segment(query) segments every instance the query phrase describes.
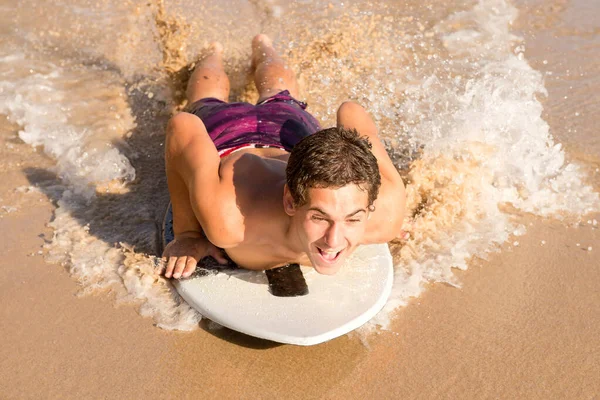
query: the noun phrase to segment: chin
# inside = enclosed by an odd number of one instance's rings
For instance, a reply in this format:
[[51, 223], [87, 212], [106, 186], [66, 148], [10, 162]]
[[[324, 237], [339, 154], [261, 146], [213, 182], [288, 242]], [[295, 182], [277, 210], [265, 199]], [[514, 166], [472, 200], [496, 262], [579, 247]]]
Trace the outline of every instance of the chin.
[[329, 265], [325, 266], [317, 265], [313, 265], [314, 269], [320, 274], [325, 275], [334, 275], [340, 270], [342, 262], [338, 265]]
[[311, 255], [310, 260], [313, 267], [319, 274], [326, 275], [333, 275], [337, 273], [341, 268], [346, 258], [349, 249], [345, 248], [338, 253], [334, 259], [328, 259], [324, 258], [320, 251], [318, 246], [315, 246], [316, 250]]

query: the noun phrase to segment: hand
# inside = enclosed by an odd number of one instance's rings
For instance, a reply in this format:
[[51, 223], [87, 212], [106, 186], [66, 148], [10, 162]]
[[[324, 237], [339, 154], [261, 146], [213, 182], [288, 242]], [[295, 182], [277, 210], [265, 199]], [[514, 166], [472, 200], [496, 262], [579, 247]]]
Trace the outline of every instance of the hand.
[[410, 232], [404, 231], [405, 230], [400, 230], [399, 234], [397, 235], [395, 239], [400, 240], [407, 240], [411, 237]]
[[397, 240], [406, 241], [411, 238], [412, 234], [410, 233], [414, 231], [414, 220], [410, 222], [405, 221], [402, 227], [404, 229], [401, 229], [395, 239]]
[[213, 256], [220, 264], [227, 264], [227, 259], [223, 256], [222, 251], [211, 243], [205, 237], [181, 237], [174, 240], [167, 245], [163, 253], [163, 259], [167, 263], [164, 271], [164, 275], [167, 279], [172, 277], [176, 279], [189, 277], [194, 271], [199, 260], [207, 256]]

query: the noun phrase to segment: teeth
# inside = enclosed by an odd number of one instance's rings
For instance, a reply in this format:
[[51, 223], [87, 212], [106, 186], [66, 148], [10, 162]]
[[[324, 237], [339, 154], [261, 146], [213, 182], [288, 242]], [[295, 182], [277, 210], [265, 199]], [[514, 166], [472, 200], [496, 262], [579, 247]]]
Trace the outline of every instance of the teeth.
[[328, 251], [320, 249], [321, 253], [326, 254], [336, 254], [340, 251]]
[[333, 261], [342, 250], [336, 251], [328, 250], [324, 250], [320, 248], [319, 247], [319, 251], [324, 259], [331, 261]]

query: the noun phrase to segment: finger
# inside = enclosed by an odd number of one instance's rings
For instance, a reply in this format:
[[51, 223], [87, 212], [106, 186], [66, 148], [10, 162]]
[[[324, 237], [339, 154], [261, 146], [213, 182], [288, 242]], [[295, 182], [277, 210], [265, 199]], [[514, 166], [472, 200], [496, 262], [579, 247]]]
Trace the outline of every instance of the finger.
[[188, 257], [186, 263], [185, 268], [183, 271], [182, 276], [186, 278], [188, 277], [195, 271], [197, 263], [196, 259], [192, 257]]
[[396, 239], [402, 240], [406, 240], [410, 237], [410, 233], [404, 230], [400, 230], [397, 236], [396, 235]]
[[173, 270], [175, 266], [177, 259], [177, 257], [169, 257], [166, 269], [164, 275], [166, 278], [170, 278], [172, 275]]
[[228, 264], [229, 261], [228, 260], [222, 253], [218, 252], [217, 251], [214, 257], [220, 264]]
[[221, 264], [227, 264], [228, 262], [227, 258], [225, 258], [221, 250], [214, 248], [209, 251], [209, 255], [211, 256]]
[[181, 274], [185, 267], [186, 263], [186, 261], [188, 257], [179, 257], [175, 265], [175, 268], [173, 273], [173, 277], [177, 279], [181, 278]]

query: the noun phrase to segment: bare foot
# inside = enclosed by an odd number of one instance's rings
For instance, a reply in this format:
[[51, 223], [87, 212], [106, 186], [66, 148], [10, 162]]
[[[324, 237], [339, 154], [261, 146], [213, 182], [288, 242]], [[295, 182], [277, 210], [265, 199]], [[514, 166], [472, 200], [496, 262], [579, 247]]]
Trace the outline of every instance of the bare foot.
[[272, 39], [263, 33], [255, 36], [252, 42], [252, 68], [255, 84], [259, 93], [259, 102], [287, 89], [293, 97], [297, 97], [298, 89], [294, 71], [286, 65], [285, 61], [281, 58], [273, 47]]
[[251, 70], [254, 71], [259, 63], [269, 60], [271, 53], [274, 53], [274, 51], [271, 38], [265, 34], [258, 34], [253, 38], [252, 43], [252, 56], [251, 58], [252, 62], [251, 66]]
[[208, 54], [216, 54], [221, 55], [223, 51], [223, 46], [220, 42], [216, 41], [209, 43], [208, 52]]
[[223, 46], [219, 41], [213, 41], [208, 46], [201, 50], [197, 56], [196, 60], [192, 66], [193, 68], [200, 66], [200, 67], [204, 64], [213, 64], [216, 62], [222, 62]]
[[264, 44], [269, 47], [272, 47], [272, 41], [270, 37], [268, 35], [264, 34], [258, 34], [253, 38], [252, 43], [253, 49], [254, 49], [262, 44]]

